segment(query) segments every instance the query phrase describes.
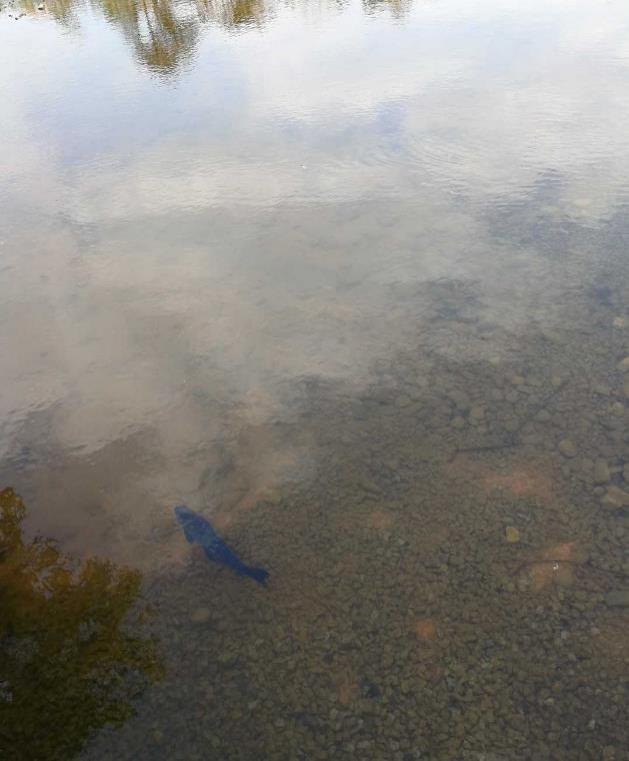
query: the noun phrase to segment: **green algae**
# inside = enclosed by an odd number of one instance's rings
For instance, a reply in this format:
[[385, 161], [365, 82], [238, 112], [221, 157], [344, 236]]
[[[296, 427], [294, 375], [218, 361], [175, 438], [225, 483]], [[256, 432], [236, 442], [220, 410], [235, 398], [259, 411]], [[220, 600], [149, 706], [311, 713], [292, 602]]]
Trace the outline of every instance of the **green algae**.
[[6, 488], [0, 495], [0, 756], [13, 759], [36, 759], [40, 761], [67, 759], [79, 751], [91, 733], [106, 724], [119, 724], [132, 714], [131, 699], [150, 682], [160, 678], [162, 669], [155, 642], [131, 632], [130, 616], [138, 613], [137, 605], [142, 579], [140, 572], [97, 558], [79, 561], [61, 552], [52, 540], [40, 538], [25, 542], [22, 528], [27, 506], [12, 488]]

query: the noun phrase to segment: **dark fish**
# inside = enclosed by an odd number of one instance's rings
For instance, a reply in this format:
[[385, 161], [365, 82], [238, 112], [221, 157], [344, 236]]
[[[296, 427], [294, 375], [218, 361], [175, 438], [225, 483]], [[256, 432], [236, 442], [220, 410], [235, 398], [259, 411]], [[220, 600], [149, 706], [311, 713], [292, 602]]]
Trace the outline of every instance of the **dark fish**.
[[176, 506], [175, 511], [176, 517], [183, 529], [187, 540], [191, 543], [198, 543], [203, 549], [209, 559], [227, 566], [239, 574], [249, 576], [259, 583], [265, 585], [269, 573], [264, 569], [247, 566], [223, 540], [219, 537], [206, 519], [185, 506]]

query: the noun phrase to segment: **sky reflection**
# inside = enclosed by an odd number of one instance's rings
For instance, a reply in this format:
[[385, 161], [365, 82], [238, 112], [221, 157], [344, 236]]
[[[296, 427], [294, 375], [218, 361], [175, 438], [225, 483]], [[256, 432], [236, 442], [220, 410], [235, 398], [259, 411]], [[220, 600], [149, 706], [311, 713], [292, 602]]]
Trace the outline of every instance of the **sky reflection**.
[[[110, 543], [126, 547], [151, 535], [156, 505], [198, 496], [200, 473], [221, 456], [216, 442], [227, 438], [233, 446], [248, 425], [266, 441], [274, 420], [292, 415], [282, 401], [283, 383], [309, 375], [344, 379], [361, 388], [378, 360], [423, 333], [430, 334], [433, 307], [423, 287], [440, 279], [477, 285], [480, 318], [507, 331], [522, 331], [532, 320], [550, 330], [563, 323], [560, 306], [596, 264], [587, 230], [610, 236], [627, 200], [629, 97], [627, 93], [629, 12], [620, 2], [509, 3], [452, 1], [393, 3], [107, 3], [52, 5], [16, 21], [1, 15], [0, 85], [5, 95], [0, 171], [0, 206], [3, 215], [2, 264], [7, 284], [0, 319], [4, 363], [0, 400], [6, 473], [55, 446], [64, 468], [88, 473], [90, 460], [146, 436], [152, 454], [138, 464], [134, 485], [92, 486], [92, 501], [122, 519], [139, 502], [130, 532]], [[442, 344], [433, 340], [439, 352], [489, 359], [507, 351], [503, 343]], [[280, 444], [269, 460], [284, 462]], [[312, 466], [305, 453], [295, 470]], [[58, 488], [59, 510], [68, 497]], [[173, 463], [166, 479], [161, 462]]]

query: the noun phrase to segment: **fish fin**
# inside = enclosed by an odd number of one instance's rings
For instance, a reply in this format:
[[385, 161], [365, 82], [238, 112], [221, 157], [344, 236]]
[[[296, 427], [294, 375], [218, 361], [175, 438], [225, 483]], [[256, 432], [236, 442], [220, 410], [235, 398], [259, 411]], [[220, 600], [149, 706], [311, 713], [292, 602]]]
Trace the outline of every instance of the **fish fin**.
[[193, 543], [196, 539], [196, 535], [193, 527], [185, 523], [183, 527], [184, 534], [186, 538], [189, 543]]
[[262, 568], [255, 568], [247, 567], [245, 573], [256, 581], [262, 585], [266, 585], [267, 580], [269, 575], [268, 571]]

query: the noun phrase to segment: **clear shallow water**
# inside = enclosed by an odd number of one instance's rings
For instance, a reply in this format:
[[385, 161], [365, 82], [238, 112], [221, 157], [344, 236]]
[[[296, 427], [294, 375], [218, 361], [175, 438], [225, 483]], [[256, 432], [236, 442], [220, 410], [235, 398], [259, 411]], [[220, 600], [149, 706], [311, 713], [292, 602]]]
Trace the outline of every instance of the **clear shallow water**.
[[[629, 13], [621, 2], [497, 3], [122, 4], [8, 5], [0, 16], [2, 121], [0, 156], [1, 273], [0, 487], [13, 487], [26, 504], [23, 518], [11, 493], [3, 497], [3, 594], [12, 601], [2, 623], [3, 752], [14, 758], [67, 758], [85, 741], [84, 758], [618, 759], [626, 758], [628, 441], [629, 269], [627, 246]], [[171, 505], [182, 502], [202, 511], [246, 559], [270, 568], [270, 588], [263, 591], [194, 555], [174, 524]], [[29, 671], [40, 660], [67, 674], [69, 664], [85, 663], [91, 702], [78, 686], [56, 701], [58, 721], [36, 731], [22, 707], [56, 693], [47, 668]], [[66, 563], [76, 570], [46, 592], [37, 578]], [[43, 619], [55, 654], [46, 656], [32, 621]], [[57, 555], [39, 559], [35, 535], [54, 539]], [[69, 604], [76, 627], [58, 629]], [[122, 632], [127, 610], [137, 643]], [[115, 628], [96, 603], [108, 599]]]

